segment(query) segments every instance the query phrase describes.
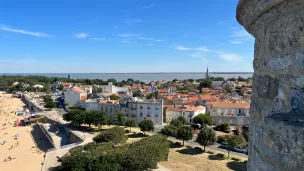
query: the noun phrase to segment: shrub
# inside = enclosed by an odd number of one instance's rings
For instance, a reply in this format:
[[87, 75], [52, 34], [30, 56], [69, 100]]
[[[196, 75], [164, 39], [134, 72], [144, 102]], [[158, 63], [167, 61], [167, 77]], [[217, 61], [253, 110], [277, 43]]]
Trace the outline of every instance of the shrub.
[[215, 143], [216, 141], [216, 135], [215, 131], [211, 128], [206, 127], [202, 129], [198, 135], [197, 140], [198, 143], [204, 146], [204, 150], [205, 152], [205, 148], [207, 145], [211, 145]]
[[216, 126], [214, 129], [218, 131], [221, 131], [226, 133], [230, 133], [230, 124], [226, 122], [226, 123], [221, 124]]
[[234, 127], [236, 128], [236, 134], [238, 135], [242, 135], [242, 128], [239, 126]]
[[126, 136], [123, 128], [119, 127], [115, 127], [110, 129], [104, 130], [100, 133], [100, 134], [93, 138], [94, 141], [98, 143], [103, 142], [113, 142], [114, 144], [125, 143], [127, 139], [127, 136]]

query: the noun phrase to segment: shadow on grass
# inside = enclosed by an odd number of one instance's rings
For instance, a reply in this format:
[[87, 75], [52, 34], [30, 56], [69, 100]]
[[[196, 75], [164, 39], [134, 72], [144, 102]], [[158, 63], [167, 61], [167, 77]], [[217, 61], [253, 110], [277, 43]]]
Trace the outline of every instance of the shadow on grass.
[[230, 170], [242, 171], [246, 171], [247, 169], [247, 162], [239, 162], [231, 161], [233, 162], [229, 162], [226, 164], [228, 168], [232, 169]]
[[149, 137], [146, 135], [141, 134], [143, 133], [138, 133], [136, 134], [133, 133], [128, 135], [127, 134], [128, 138], [138, 138]]
[[170, 148], [179, 148], [183, 147], [181, 143], [179, 142], [173, 142], [169, 141], [170, 143]]
[[183, 149], [176, 151], [182, 154], [193, 155], [198, 155], [203, 153], [204, 152], [201, 148], [197, 147], [193, 148], [189, 148]]
[[224, 160], [225, 158], [225, 157], [217, 155], [209, 155], [208, 158], [210, 160]]

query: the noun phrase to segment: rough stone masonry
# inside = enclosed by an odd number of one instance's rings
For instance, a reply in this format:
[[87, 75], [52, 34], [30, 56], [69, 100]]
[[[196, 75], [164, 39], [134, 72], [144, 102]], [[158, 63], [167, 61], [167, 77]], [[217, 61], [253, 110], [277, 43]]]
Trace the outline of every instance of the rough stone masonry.
[[237, 9], [237, 20], [249, 33], [255, 37], [254, 58], [253, 64], [254, 68], [253, 85], [253, 93], [251, 105], [251, 116], [249, 146], [249, 159], [247, 167], [249, 171], [269, 171], [290, 170], [295, 171], [304, 170], [304, 0], [240, 0]]

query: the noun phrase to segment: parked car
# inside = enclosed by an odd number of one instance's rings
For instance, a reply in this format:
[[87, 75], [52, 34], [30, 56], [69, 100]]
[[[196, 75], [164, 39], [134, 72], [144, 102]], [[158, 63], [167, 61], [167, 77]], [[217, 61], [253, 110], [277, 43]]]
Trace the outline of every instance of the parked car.
[[222, 142], [224, 143], [220, 143], [222, 144], [218, 147], [226, 149], [228, 148], [228, 143], [226, 142]]
[[239, 147], [235, 147], [234, 146], [233, 151], [241, 153], [246, 153], [247, 150], [245, 148]]

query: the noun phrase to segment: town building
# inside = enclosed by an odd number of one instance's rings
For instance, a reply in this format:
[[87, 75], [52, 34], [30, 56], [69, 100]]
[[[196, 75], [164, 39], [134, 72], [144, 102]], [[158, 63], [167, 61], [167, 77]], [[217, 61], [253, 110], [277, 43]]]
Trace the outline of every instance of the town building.
[[199, 114], [205, 114], [206, 112], [206, 108], [203, 106], [174, 106], [176, 105], [168, 107], [166, 109], [165, 117], [165, 121], [168, 123], [172, 121], [172, 120], [177, 118], [181, 116], [187, 119], [189, 123], [192, 123], [193, 118]]
[[64, 101], [66, 104], [67, 102], [69, 106], [75, 106], [79, 104], [81, 100], [86, 100], [87, 98], [87, 94], [82, 90], [78, 87], [74, 87], [69, 89], [64, 93]]
[[126, 87], [116, 87], [115, 84], [114, 86], [112, 82], [109, 82], [108, 85], [104, 85], [100, 86], [102, 88], [103, 92], [107, 93], [116, 94], [127, 94], [129, 93], [129, 89]]

